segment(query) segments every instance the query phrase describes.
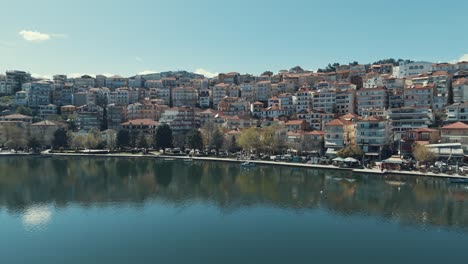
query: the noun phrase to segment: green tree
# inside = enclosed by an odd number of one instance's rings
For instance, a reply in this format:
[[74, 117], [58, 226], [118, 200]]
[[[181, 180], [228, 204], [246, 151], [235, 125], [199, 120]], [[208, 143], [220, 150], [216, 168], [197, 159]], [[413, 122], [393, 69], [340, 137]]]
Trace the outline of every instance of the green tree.
[[224, 138], [225, 140], [223, 133], [218, 129], [216, 129], [213, 135], [212, 142], [211, 146], [212, 145], [215, 149], [216, 151], [216, 155], [219, 155], [219, 149], [222, 148], [222, 147], [224, 143]]
[[339, 151], [338, 150], [337, 156], [342, 158], [353, 157], [351, 158], [361, 159], [364, 154], [363, 150], [357, 145], [355, 144], [351, 144], [353, 145], [349, 145]]
[[128, 147], [130, 143], [130, 135], [128, 131], [126, 130], [119, 130], [117, 134], [116, 143], [117, 147], [121, 149]]
[[145, 137], [144, 133], [140, 133], [139, 139], [137, 145], [138, 148], [143, 149], [149, 148], [148, 147], [148, 143], [146, 139], [146, 135]]
[[31, 108], [23, 106], [21, 106], [16, 109], [16, 111], [19, 115], [20, 114], [28, 116], [32, 116], [33, 114], [32, 110], [31, 109]]
[[188, 147], [191, 149], [197, 149], [202, 150], [203, 148], [203, 140], [201, 132], [197, 129], [193, 129], [188, 133], [186, 138]]
[[239, 150], [239, 146], [237, 142], [237, 140], [235, 136], [231, 136], [231, 138], [228, 143], [227, 148], [229, 152], [237, 152]]
[[252, 127], [247, 129], [243, 131], [242, 132], [238, 139], [238, 142], [241, 148], [245, 150], [249, 150], [258, 149], [259, 145], [259, 134], [257, 130], [257, 129]]
[[42, 146], [42, 145], [41, 141], [34, 136], [33, 136], [29, 138], [27, 142], [27, 147], [33, 151], [33, 153], [37, 153], [38, 151]]
[[168, 124], [163, 124], [158, 127], [154, 137], [154, 142], [155, 148], [162, 149], [163, 149], [163, 153], [165, 152], [165, 148], [171, 148], [173, 145], [173, 139], [172, 130]]
[[65, 148], [68, 147], [68, 136], [67, 132], [64, 128], [60, 128], [54, 132], [53, 140], [52, 141], [52, 145], [53, 149]]
[[85, 145], [86, 137], [84, 135], [78, 134], [72, 134], [71, 139], [71, 147], [76, 150], [83, 149]]
[[277, 129], [274, 127], [270, 126], [262, 129], [261, 132], [260, 138], [261, 148], [263, 149], [270, 154], [276, 152], [277, 148], [276, 133]]

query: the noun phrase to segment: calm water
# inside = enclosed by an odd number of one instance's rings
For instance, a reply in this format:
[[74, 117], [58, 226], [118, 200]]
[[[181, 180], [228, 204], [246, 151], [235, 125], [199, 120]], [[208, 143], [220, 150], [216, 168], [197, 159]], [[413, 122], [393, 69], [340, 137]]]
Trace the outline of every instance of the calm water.
[[238, 164], [164, 161], [143, 159], [49, 158], [0, 158], [0, 263], [345, 263], [466, 263], [468, 249], [468, 189], [462, 185], [449, 185], [446, 180], [424, 178], [387, 177], [359, 175], [334, 171], [261, 166], [251, 169], [241, 169]]

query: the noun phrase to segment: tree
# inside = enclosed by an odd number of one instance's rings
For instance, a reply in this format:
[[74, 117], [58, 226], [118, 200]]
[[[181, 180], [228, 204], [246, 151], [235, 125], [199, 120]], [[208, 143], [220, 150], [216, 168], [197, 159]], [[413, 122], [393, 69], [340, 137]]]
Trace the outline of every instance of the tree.
[[214, 123], [213, 123], [209, 121], [201, 128], [201, 132], [203, 137], [204, 145], [208, 147], [211, 147], [211, 145], [213, 134], [217, 128]]
[[419, 162], [426, 164], [426, 163], [434, 161], [437, 157], [437, 155], [433, 152], [423, 145], [417, 144], [417, 142], [413, 148], [413, 157]]
[[267, 76], [271, 77], [273, 74], [273, 72], [269, 71], [264, 71], [266, 72], [262, 73], [262, 76]]
[[27, 142], [24, 137], [24, 133], [20, 133], [13, 137], [5, 143], [6, 147], [10, 149], [14, 149], [16, 151], [22, 149], [27, 146]]
[[64, 128], [60, 128], [54, 132], [53, 140], [52, 141], [52, 145], [53, 149], [64, 148], [68, 147], [68, 136], [67, 132]]
[[198, 129], [192, 129], [187, 135], [187, 144], [190, 149], [197, 149], [202, 150], [203, 148], [203, 139], [201, 133]]
[[337, 152], [337, 156], [343, 158], [351, 157], [354, 158], [359, 159], [360, 157], [361, 159], [364, 154], [363, 150], [357, 145], [355, 144], [351, 144], [353, 145], [349, 145]]
[[172, 130], [168, 124], [163, 124], [158, 127], [154, 137], [154, 143], [155, 147], [159, 149], [163, 149], [163, 153], [165, 153], [165, 148], [171, 148], [173, 145], [173, 139]]
[[271, 126], [262, 129], [261, 132], [260, 138], [261, 146], [263, 149], [271, 154], [276, 152], [277, 148], [276, 133], [276, 128]]
[[212, 145], [215, 149], [216, 151], [216, 155], [219, 155], [219, 149], [223, 146], [224, 142], [224, 136], [219, 129], [216, 129], [216, 130], [213, 135], [212, 142], [211, 146]]
[[103, 110], [103, 115], [100, 126], [101, 131], [104, 131], [108, 129], [108, 125], [107, 118], [108, 120], [107, 115], [108, 117], [107, 110], [107, 104], [103, 104], [102, 106]]
[[148, 144], [146, 139], [146, 135], [145, 137], [144, 133], [141, 133], [137, 144], [137, 147], [141, 149], [145, 149], [148, 148]]
[[16, 109], [16, 111], [19, 115], [20, 114], [28, 116], [32, 116], [33, 114], [32, 110], [31, 109], [31, 108], [23, 106], [21, 106]]
[[446, 115], [445, 111], [437, 110], [435, 110], [434, 113], [434, 122], [433, 127], [438, 128], [439, 128], [443, 125], [444, 121], [445, 121]]
[[76, 150], [84, 148], [86, 139], [84, 135], [76, 134], [72, 134], [71, 139], [71, 147]]
[[37, 152], [42, 146], [42, 145], [39, 139], [38, 139], [34, 136], [32, 137], [30, 137], [27, 142], [27, 145], [29, 149], [32, 149], [33, 153], [37, 153]]
[[229, 152], [237, 152], [239, 150], [239, 146], [237, 142], [237, 140], [235, 136], [231, 136], [231, 139], [227, 143], [227, 147], [226, 147]]
[[238, 142], [241, 148], [245, 150], [249, 150], [256, 149], [259, 147], [259, 134], [257, 131], [257, 129], [252, 127], [247, 129], [243, 131], [242, 132], [238, 139]]
[[117, 134], [116, 144], [118, 148], [122, 149], [128, 147], [130, 143], [130, 135], [128, 131], [126, 130], [119, 130]]

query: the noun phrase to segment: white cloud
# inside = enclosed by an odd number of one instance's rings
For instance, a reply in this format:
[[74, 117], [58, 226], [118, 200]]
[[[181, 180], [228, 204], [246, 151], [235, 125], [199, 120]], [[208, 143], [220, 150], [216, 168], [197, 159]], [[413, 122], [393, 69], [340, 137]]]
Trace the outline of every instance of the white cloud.
[[149, 70], [145, 70], [136, 74], [140, 75], [144, 75], [151, 74], [160, 73], [157, 71]]
[[219, 75], [218, 74], [218, 73], [208, 71], [204, 69], [200, 68], [198, 69], [196, 69], [195, 72], [196, 74], [200, 74], [206, 76], [204, 77], [212, 78]]
[[42, 75], [37, 73], [33, 73], [30, 75], [34, 78], [43, 79], [50, 79], [48, 80], [52, 79], [52, 76], [48, 75]]
[[137, 62], [141, 62], [144, 60], [140, 57], [136, 56], [135, 59]]
[[63, 34], [50, 34], [37, 31], [25, 30], [21, 30], [19, 33], [19, 34], [24, 40], [32, 42], [40, 42], [44, 41], [49, 40], [52, 38], [64, 38], [67, 36]]
[[43, 33], [36, 31], [23, 30], [19, 32], [19, 36], [20, 35], [27, 41], [32, 41], [36, 42], [48, 40], [52, 37], [49, 34]]
[[468, 62], [468, 54], [466, 54], [462, 55], [459, 59], [458, 62], [464, 62], [462, 61], [467, 62]]

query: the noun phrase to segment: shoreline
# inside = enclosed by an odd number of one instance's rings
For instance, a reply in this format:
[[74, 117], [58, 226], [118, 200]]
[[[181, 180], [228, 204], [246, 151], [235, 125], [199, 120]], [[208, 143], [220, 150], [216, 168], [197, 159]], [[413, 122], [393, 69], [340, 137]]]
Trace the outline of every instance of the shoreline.
[[[305, 164], [306, 163], [293, 163], [272, 161], [254, 160], [249, 161], [249, 162], [260, 165], [267, 165], [291, 167], [308, 168], [328, 170], [334, 170], [347, 171], [362, 174], [370, 174], [386, 176], [387, 175], [395, 175], [412, 176], [441, 178], [454, 179], [468, 179], [468, 177], [457, 175], [451, 175], [442, 173], [438, 174], [430, 172], [423, 173], [418, 171], [401, 171], [387, 170], [381, 171], [377, 169], [364, 169], [342, 168], [331, 165]], [[43, 152], [39, 154], [19, 153], [14, 153], [0, 154], [0, 156], [30, 156], [53, 157], [93, 157], [128, 158], [146, 158], [151, 159], [174, 160], [191, 160], [202, 161], [221, 162], [242, 163], [246, 160], [240, 160], [227, 158], [205, 157], [174, 156], [163, 155], [125, 154], [107, 154], [73, 153], [55, 153]]]

